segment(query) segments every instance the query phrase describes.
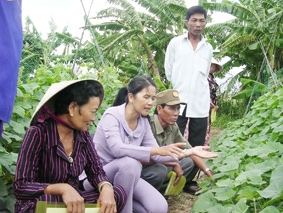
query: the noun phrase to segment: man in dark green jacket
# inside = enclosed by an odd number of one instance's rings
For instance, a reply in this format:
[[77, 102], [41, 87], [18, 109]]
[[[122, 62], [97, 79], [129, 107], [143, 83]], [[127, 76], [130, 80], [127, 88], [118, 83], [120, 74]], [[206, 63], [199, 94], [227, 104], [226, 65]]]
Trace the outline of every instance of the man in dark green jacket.
[[210, 177], [213, 175], [209, 168], [206, 165], [202, 157], [212, 157], [205, 151], [210, 148], [206, 146], [197, 146], [193, 148], [191, 146], [188, 142], [182, 135], [176, 123], [179, 114], [180, 104], [185, 104], [184, 102], [180, 101], [178, 91], [171, 89], [169, 89], [157, 94], [156, 101], [156, 108], [154, 114], [150, 116], [150, 123], [152, 131], [160, 147], [161, 146], [165, 146], [174, 143], [181, 142], [185, 142], [188, 144], [184, 148], [184, 158], [180, 159], [179, 163], [175, 162], [161, 164], [145, 165], [142, 171], [141, 177], [153, 185], [158, 190], [162, 193], [164, 193], [169, 180], [167, 177], [168, 172], [175, 170], [177, 177], [174, 183], [178, 183], [182, 175], [186, 177], [186, 184], [183, 191], [194, 194], [200, 189], [197, 183], [193, 180], [200, 168], [206, 175]]

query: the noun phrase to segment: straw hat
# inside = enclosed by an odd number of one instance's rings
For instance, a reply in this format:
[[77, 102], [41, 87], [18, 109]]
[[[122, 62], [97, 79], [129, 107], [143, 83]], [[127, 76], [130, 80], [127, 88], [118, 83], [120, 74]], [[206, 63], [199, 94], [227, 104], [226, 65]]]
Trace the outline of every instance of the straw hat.
[[179, 94], [177, 90], [172, 89], [168, 89], [161, 92], [156, 95], [156, 105], [166, 104], [167, 105], [171, 106], [179, 104], [187, 104], [184, 102], [180, 101], [179, 96]]
[[220, 64], [216, 59], [212, 58], [211, 64], [215, 64], [216, 66], [216, 71], [214, 72], [218, 72], [221, 71], [223, 68], [221, 64], [220, 66]]
[[[74, 80], [64, 81], [57, 83], [52, 84], [48, 89], [43, 97], [37, 106], [34, 113], [33, 114], [30, 123], [30, 125], [34, 125], [37, 121], [41, 114], [42, 110], [44, 106], [47, 106], [50, 112], [54, 113], [55, 109], [54, 108], [54, 99], [55, 95], [59, 93], [61, 91], [69, 86], [82, 81], [92, 81], [96, 83], [98, 87], [100, 87], [102, 91], [102, 93], [100, 97], [100, 100], [102, 100], [104, 96], [104, 92], [103, 87], [101, 83], [95, 80], [91, 79], [81, 79], [79, 80]], [[46, 120], [49, 116], [47, 113], [45, 116], [45, 118]]]

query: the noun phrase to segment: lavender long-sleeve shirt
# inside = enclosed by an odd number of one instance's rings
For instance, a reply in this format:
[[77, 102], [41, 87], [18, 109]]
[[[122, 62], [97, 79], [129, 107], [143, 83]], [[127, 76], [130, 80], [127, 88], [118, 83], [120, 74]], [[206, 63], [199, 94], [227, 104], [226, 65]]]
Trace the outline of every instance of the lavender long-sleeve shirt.
[[29, 128], [24, 137], [18, 158], [15, 178], [14, 183], [14, 193], [17, 200], [17, 205], [23, 205], [27, 202], [33, 202], [35, 199], [44, 194], [44, 190], [49, 184], [62, 183], [68, 183], [76, 189], [78, 189], [78, 177], [84, 169], [92, 186], [97, 189], [98, 183], [102, 181], [109, 181], [103, 169], [93, 143], [88, 132], [75, 131], [74, 150], [72, 154], [73, 162], [69, 162], [62, 143], [60, 141], [55, 121], [50, 118], [43, 123], [39, 123]]
[[176, 160], [170, 157], [159, 156], [159, 155], [154, 156], [150, 156], [151, 147], [159, 147], [153, 135], [148, 119], [145, 117], [140, 116], [138, 119], [138, 123], [137, 128], [133, 131], [129, 128], [127, 123], [125, 119], [125, 103], [123, 105], [112, 107], [106, 110], [98, 125], [94, 138], [95, 147], [101, 159], [103, 166], [109, 163], [115, 159], [126, 156], [131, 157], [135, 159], [144, 161], [149, 162], [151, 159], [155, 162], [171, 162]]

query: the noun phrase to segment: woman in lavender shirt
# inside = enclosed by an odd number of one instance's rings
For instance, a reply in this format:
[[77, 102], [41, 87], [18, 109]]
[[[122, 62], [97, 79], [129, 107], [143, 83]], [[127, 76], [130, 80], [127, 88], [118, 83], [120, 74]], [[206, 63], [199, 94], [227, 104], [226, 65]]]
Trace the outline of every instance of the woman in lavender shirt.
[[[125, 189], [127, 196], [127, 201], [123, 211], [125, 213], [137, 212], [138, 213], [168, 213], [168, 205], [166, 199], [152, 186], [140, 177], [142, 166], [151, 162], [158, 162], [177, 161], [179, 156], [183, 156], [183, 151], [177, 146], [184, 146], [184, 143], [178, 143], [174, 145], [159, 147], [152, 133], [147, 117], [154, 103], [156, 94], [156, 86], [153, 80], [148, 77], [135, 77], [130, 82], [128, 86], [120, 89], [113, 106], [106, 110], [98, 125], [94, 138], [95, 147], [102, 161], [103, 167], [107, 175], [114, 184], [120, 185]], [[92, 188], [88, 186], [88, 181], [84, 181], [84, 188], [87, 190]]]
[[[95, 114], [103, 99], [104, 93], [102, 85], [98, 81], [92, 80], [76, 80], [52, 84], [38, 105], [32, 118], [30, 127], [25, 134], [19, 154], [14, 184], [14, 193], [17, 200], [15, 206], [15, 212], [34, 212], [37, 201], [60, 202], [64, 202], [69, 213], [77, 213], [84, 212], [85, 208], [84, 203], [96, 203], [100, 204], [100, 213], [108, 213], [121, 212], [125, 204], [126, 198], [125, 192], [122, 187], [111, 184], [103, 169], [98, 156], [91, 139], [88, 129], [89, 124], [95, 120]], [[84, 169], [93, 188], [91, 191], [81, 191], [78, 186], [79, 184], [79, 176]]]

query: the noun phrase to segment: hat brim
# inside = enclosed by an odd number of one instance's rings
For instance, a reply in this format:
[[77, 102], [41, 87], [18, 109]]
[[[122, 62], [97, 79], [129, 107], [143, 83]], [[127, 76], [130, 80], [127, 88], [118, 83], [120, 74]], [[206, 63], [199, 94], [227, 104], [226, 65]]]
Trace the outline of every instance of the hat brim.
[[216, 65], [216, 72], [219, 72], [223, 70], [221, 69], [223, 69], [221, 65], [213, 63]]
[[167, 102], [166, 105], [173, 106], [173, 105], [184, 104], [184, 105], [187, 103], [180, 101], [170, 101], [172, 102]]
[[[98, 81], [91, 79], [79, 79], [81, 80], [76, 80], [64, 81], [56, 83], [53, 83], [48, 89], [40, 101], [35, 110], [33, 114], [30, 122], [30, 126], [35, 124], [37, 121], [42, 111], [43, 107], [43, 106], [47, 106], [49, 110], [50, 110], [53, 114], [55, 110], [54, 107], [54, 98], [56, 94], [57, 94], [61, 91], [69, 86], [79, 82], [86, 81], [94, 81], [102, 90], [103, 91], [100, 97], [101, 100], [103, 100], [104, 94], [104, 90], [102, 84]], [[49, 115], [45, 115], [46, 119], [50, 116]]]

